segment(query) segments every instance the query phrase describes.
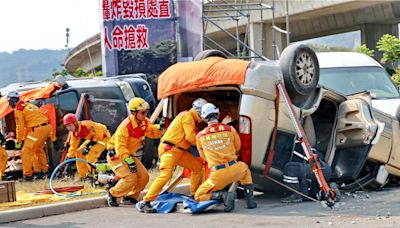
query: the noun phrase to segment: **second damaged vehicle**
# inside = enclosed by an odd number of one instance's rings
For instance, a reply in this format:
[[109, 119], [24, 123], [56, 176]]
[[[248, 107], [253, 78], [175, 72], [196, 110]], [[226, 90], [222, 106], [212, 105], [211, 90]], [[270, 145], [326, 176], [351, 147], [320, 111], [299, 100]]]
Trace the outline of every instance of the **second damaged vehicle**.
[[172, 119], [181, 111], [189, 109], [192, 102], [196, 99], [201, 97], [216, 105], [221, 110], [221, 120], [234, 126], [240, 135], [242, 144], [240, 154], [240, 159], [248, 164], [253, 174], [253, 181], [259, 189], [268, 190], [277, 189], [277, 185], [267, 180], [263, 174], [268, 159], [272, 159], [272, 165], [267, 174], [278, 180], [282, 180], [284, 165], [296, 158], [294, 150], [297, 143], [295, 130], [282, 98], [279, 104], [277, 131], [273, 157], [269, 155], [274, 127], [276, 105], [275, 100], [277, 95], [275, 83], [282, 79], [294, 105], [295, 111], [300, 118], [311, 146], [321, 152], [332, 168], [333, 180], [339, 184], [343, 190], [354, 191], [361, 187], [360, 182], [367, 177], [369, 181], [364, 183], [373, 186], [381, 186], [387, 182], [387, 170], [390, 176], [400, 177], [400, 168], [384, 169], [379, 166], [387, 164], [382, 160], [371, 164], [370, 154], [375, 152], [379, 156], [389, 156], [379, 154], [374, 145], [386, 144], [382, 136], [383, 124], [374, 118], [371, 100], [371, 94], [367, 92], [349, 95], [342, 94], [328, 87], [318, 86], [320, 74], [317, 55], [307, 46], [300, 44], [293, 44], [284, 50], [279, 61], [257, 61], [251, 62], [240, 60], [226, 59], [223, 53], [216, 50], [209, 50], [199, 53], [194, 62], [176, 64], [167, 69], [159, 78], [158, 91], [158, 99], [164, 99], [164, 115], [168, 118]]

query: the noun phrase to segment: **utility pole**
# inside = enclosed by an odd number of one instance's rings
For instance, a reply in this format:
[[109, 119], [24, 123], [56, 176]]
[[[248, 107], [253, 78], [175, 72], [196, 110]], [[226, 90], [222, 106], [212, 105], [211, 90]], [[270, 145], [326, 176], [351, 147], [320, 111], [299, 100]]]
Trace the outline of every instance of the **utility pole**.
[[68, 52], [70, 52], [69, 45], [69, 30], [70, 32], [69, 28], [66, 28], [66, 42], [65, 46], [68, 50]]

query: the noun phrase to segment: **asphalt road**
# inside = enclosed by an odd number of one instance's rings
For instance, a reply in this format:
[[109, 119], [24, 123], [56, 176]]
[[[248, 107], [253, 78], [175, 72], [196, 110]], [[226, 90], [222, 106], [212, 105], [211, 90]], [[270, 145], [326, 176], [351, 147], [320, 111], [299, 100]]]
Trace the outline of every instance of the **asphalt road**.
[[5, 224], [0, 225], [2, 227], [27, 227], [31, 228], [54, 227], [140, 227], [144, 228], [151, 227], [222, 227], [274, 227], [396, 227], [400, 227], [400, 187], [371, 192], [361, 192], [344, 195], [341, 201], [332, 209], [322, 207], [320, 203], [312, 202], [305, 202], [298, 204], [284, 204], [280, 203], [277, 195], [260, 195], [256, 197], [259, 208], [250, 210], [244, 208], [244, 200], [236, 200], [236, 210], [230, 213], [224, 213], [222, 207], [203, 214], [196, 215], [181, 213], [159, 214], [142, 214], [132, 207], [127, 206], [116, 208], [103, 208], [84, 211]]

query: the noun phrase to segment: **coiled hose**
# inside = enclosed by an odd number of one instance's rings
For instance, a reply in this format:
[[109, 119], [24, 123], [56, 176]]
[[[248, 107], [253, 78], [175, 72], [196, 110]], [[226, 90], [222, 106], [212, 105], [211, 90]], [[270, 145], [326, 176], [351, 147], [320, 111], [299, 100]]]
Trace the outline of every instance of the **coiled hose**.
[[95, 168], [95, 166], [91, 163], [83, 159], [79, 158], [74, 158], [66, 160], [58, 165], [54, 170], [51, 175], [49, 183], [51, 192], [56, 195], [61, 197], [68, 198], [79, 197], [84, 195], [97, 194], [92, 192], [83, 193], [79, 194], [80, 193], [72, 193], [66, 194], [60, 193], [54, 190], [53, 185], [53, 181], [55, 177], [58, 170], [63, 166], [68, 163], [73, 162], [79, 161], [82, 162], [89, 164], [90, 166]]

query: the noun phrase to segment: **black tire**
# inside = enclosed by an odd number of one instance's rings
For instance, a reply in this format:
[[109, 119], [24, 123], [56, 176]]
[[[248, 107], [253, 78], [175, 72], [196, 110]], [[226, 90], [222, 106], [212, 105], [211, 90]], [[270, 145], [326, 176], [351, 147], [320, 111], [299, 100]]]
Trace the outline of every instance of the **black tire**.
[[214, 49], [208, 49], [210, 50], [205, 50], [200, 52], [195, 56], [194, 61], [197, 61], [205, 59], [209, 57], [215, 56], [225, 58], [227, 58], [227, 56], [221, 51]]
[[154, 140], [147, 138], [146, 138], [144, 142], [143, 149], [143, 154], [141, 160], [144, 166], [148, 169], [154, 168], [156, 166], [158, 159], [158, 141], [160, 140]]
[[314, 91], [318, 84], [319, 80], [319, 65], [317, 57], [315, 53], [312, 49], [307, 46], [303, 44], [293, 44], [284, 49], [280, 58], [280, 65], [284, 80], [285, 86], [292, 101], [294, 105], [298, 107], [302, 107], [307, 100], [310, 94]]

